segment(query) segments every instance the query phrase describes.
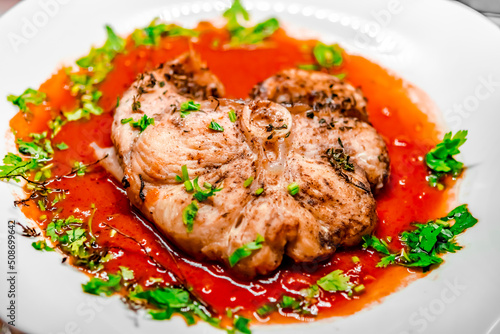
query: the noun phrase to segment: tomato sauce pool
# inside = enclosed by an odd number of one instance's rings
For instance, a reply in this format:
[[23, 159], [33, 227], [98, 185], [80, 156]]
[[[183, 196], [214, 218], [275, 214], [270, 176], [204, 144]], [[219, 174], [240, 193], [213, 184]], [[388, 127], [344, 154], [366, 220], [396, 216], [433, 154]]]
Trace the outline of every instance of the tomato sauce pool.
[[[336, 269], [341, 269], [351, 277], [351, 281], [366, 286], [365, 293], [351, 297], [344, 293], [321, 292], [318, 298], [318, 318], [351, 314], [395, 291], [423, 274], [398, 266], [377, 269], [378, 255], [359, 247], [338, 250], [329, 261], [305, 264], [295, 264], [288, 260], [271, 276], [248, 281], [239, 280], [219, 264], [196, 261], [179, 251], [162, 238], [153, 225], [131, 207], [121, 184], [99, 166], [94, 166], [86, 175], [66, 177], [50, 185], [67, 190], [67, 198], [58, 204], [60, 217], [74, 216], [86, 220], [92, 215], [94, 203], [96, 208], [90, 228], [99, 245], [109, 248], [116, 258], [105, 264], [105, 270], [110, 273], [116, 272], [119, 266], [126, 266], [133, 270], [139, 283], [146, 287], [161, 284], [185, 284], [214, 311], [224, 316], [227, 308], [240, 308], [240, 314], [250, 316], [260, 307], [273, 299], [278, 300], [283, 294], [293, 295], [315, 283], [317, 279]], [[112, 146], [110, 135], [114, 109], [120, 96], [135, 80], [136, 76], [178, 56], [192, 48], [224, 84], [229, 98], [246, 98], [254, 85], [281, 70], [303, 64], [313, 63], [312, 48], [316, 42], [293, 39], [280, 29], [262, 47], [230, 49], [215, 46], [214, 41], [228, 40], [227, 32], [202, 22], [198, 28], [203, 32], [197, 41], [191, 42], [183, 37], [165, 37], [158, 48], [143, 47], [135, 48], [129, 39], [126, 53], [118, 55], [113, 62], [114, 67], [100, 87], [103, 94], [99, 104], [106, 112], [89, 120], [69, 121], [53, 139], [54, 143], [65, 142], [70, 149], [56, 152], [53, 159], [53, 175], [67, 175], [76, 160], [87, 164], [97, 161], [90, 143], [105, 147]], [[370, 121], [386, 141], [391, 161], [391, 176], [383, 191], [376, 196], [379, 221], [375, 234], [380, 237], [392, 239], [389, 245], [396, 249], [400, 247], [398, 235], [415, 221], [424, 222], [447, 214], [449, 193], [429, 187], [426, 180], [427, 171], [423, 161], [425, 154], [438, 143], [439, 129], [426, 112], [426, 107], [410, 99], [411, 86], [379, 66], [360, 56], [345, 54], [343, 63], [334, 73], [346, 73], [345, 80], [362, 90], [367, 99]], [[40, 86], [39, 90], [47, 94], [47, 101], [38, 106], [31, 106], [32, 116], [29, 120], [20, 113], [10, 121], [17, 138], [26, 138], [29, 133], [48, 131], [47, 122], [64, 111], [71, 111], [76, 102], [69, 89], [71, 84], [63, 68]], [[35, 204], [22, 208], [25, 215], [44, 229], [55, 213], [40, 211]], [[283, 322], [313, 319], [282, 311], [263, 318], [255, 316], [260, 322]], [[361, 261], [354, 263], [353, 256], [357, 256]], [[156, 282], [161, 278], [164, 283]]]

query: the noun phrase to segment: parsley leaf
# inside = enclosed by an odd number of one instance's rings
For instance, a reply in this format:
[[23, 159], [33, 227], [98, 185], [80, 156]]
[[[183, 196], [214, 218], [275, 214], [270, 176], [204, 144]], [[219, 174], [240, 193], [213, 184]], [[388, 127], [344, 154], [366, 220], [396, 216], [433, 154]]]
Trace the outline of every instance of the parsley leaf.
[[253, 183], [254, 179], [254, 178], [255, 177], [251, 176], [249, 178], [244, 181], [243, 185], [246, 189], [247, 188]]
[[173, 37], [176, 36], [197, 37], [199, 34], [199, 32], [194, 30], [188, 29], [172, 24], [167, 25], [163, 23], [158, 23], [159, 19], [155, 18], [149, 25], [149, 26], [143, 29], [137, 29], [133, 32], [131, 36], [136, 46], [146, 45], [147, 46], [158, 46], [161, 38], [165, 36], [169, 36]]
[[251, 320], [244, 317], [236, 315], [233, 320], [233, 329], [232, 333], [236, 333], [251, 334], [251, 331], [248, 326]]
[[465, 204], [456, 208], [449, 213], [446, 217], [442, 218], [443, 221], [448, 221], [453, 220], [456, 222], [451, 226], [450, 230], [455, 236], [463, 232], [467, 229], [475, 225], [478, 221], [469, 211]]
[[15, 142], [18, 144], [18, 148], [19, 152], [32, 158], [37, 159], [48, 159], [50, 155], [54, 153], [50, 140], [46, 138], [47, 136], [47, 132], [44, 132], [40, 134], [30, 134], [34, 141], [28, 142], [24, 141], [20, 138]]
[[318, 64], [323, 67], [328, 68], [335, 66], [339, 66], [343, 63], [342, 48], [337, 44], [329, 45], [323, 44], [325, 43], [318, 42], [314, 48], [313, 53]]
[[55, 145], [59, 150], [66, 150], [70, 147], [64, 142], [62, 142]]
[[131, 291], [127, 298], [133, 302], [140, 304], [146, 303], [155, 308], [149, 311], [149, 313], [154, 320], [167, 320], [171, 318], [173, 314], [179, 314], [184, 317], [188, 325], [194, 324], [195, 320], [194, 316], [198, 316], [202, 320], [215, 327], [220, 328], [220, 320], [216, 318], [212, 317], [211, 313], [206, 310], [198, 301], [191, 300], [189, 292], [183, 289], [167, 287], [147, 290], [144, 291], [141, 286], [137, 286], [134, 290]]
[[457, 132], [453, 137], [452, 132], [446, 133], [441, 143], [427, 153], [425, 157], [425, 162], [431, 173], [428, 179], [430, 186], [442, 188], [443, 186], [440, 182], [445, 175], [450, 175], [454, 177], [459, 176], [463, 169], [463, 163], [456, 160], [454, 156], [460, 153], [459, 148], [466, 142], [467, 130], [462, 130]]
[[265, 240], [264, 237], [259, 234], [258, 233], [256, 240], [252, 242], [245, 244], [239, 248], [234, 251], [229, 258], [229, 263], [231, 267], [233, 267], [242, 259], [247, 257], [251, 255], [254, 250], [256, 250], [261, 249]]
[[323, 290], [331, 292], [344, 291], [350, 291], [354, 285], [354, 284], [350, 282], [350, 277], [344, 274], [342, 270], [335, 270], [317, 281], [317, 285], [321, 287]]
[[221, 188], [215, 188], [211, 185], [207, 183], [203, 184], [206, 190], [202, 190], [198, 183], [198, 181], [199, 177], [196, 177], [193, 181], [193, 186], [196, 191], [193, 196], [195, 199], [201, 202], [207, 199], [212, 196], [215, 196], [215, 193], [220, 191], [223, 189]]
[[110, 26], [106, 26], [107, 39], [104, 45], [99, 48], [92, 48], [88, 55], [81, 58], [76, 61], [77, 65], [81, 68], [86, 70], [87, 73], [82, 74], [68, 73], [72, 83], [71, 92], [74, 96], [77, 96], [79, 102], [78, 106], [75, 110], [68, 112], [63, 112], [68, 121], [75, 121], [84, 118], [89, 119], [91, 115], [102, 115], [103, 109], [97, 104], [102, 94], [97, 88], [97, 85], [102, 82], [113, 68], [112, 62], [116, 55], [125, 51], [126, 41], [117, 35]]
[[82, 284], [82, 288], [84, 292], [95, 295], [103, 295], [110, 296], [115, 293], [121, 290], [121, 281], [122, 277], [119, 275], [114, 275], [110, 274], [108, 280], [104, 280], [99, 278], [92, 278], [87, 284]]
[[223, 13], [223, 17], [227, 19], [227, 26], [228, 30], [232, 31], [241, 27], [239, 20], [243, 20], [246, 21], [250, 20], [250, 16], [247, 10], [241, 4], [240, 0], [234, 0], [232, 6]]
[[149, 125], [153, 125], [156, 123], [155, 122], [154, 118], [151, 118], [146, 115], [144, 115], [137, 121], [133, 121], [133, 118], [122, 119], [120, 124], [124, 124], [128, 123], [133, 127], [139, 129], [141, 134]]
[[196, 104], [193, 100], [189, 100], [182, 103], [180, 107], [181, 118], [184, 118], [192, 112], [190, 111], [199, 111], [201, 105], [197, 103]]
[[188, 306], [190, 301], [190, 297], [188, 292], [182, 289], [172, 288], [158, 288], [160, 289], [149, 290], [141, 292], [135, 295], [135, 297], [147, 300], [150, 304], [160, 309], [165, 308], [165, 309], [174, 308], [180, 309]]
[[46, 98], [46, 94], [42, 92], [29, 88], [28, 87], [21, 95], [17, 96], [13, 95], [9, 95], [7, 98], [8, 101], [19, 107], [22, 112], [29, 112], [27, 104], [41, 105]]
[[38, 240], [40, 241], [33, 242], [32, 245], [33, 248], [40, 251], [53, 251], [55, 250], [46, 244], [45, 240]]
[[26, 177], [26, 172], [34, 170], [40, 165], [36, 159], [24, 160], [17, 155], [12, 153], [8, 153], [3, 160], [4, 165], [0, 165], [0, 179], [15, 180], [13, 181], [20, 182], [20, 176]]
[[182, 217], [184, 225], [186, 225], [187, 231], [190, 232], [193, 230], [194, 220], [197, 214], [199, 209], [198, 202], [194, 199], [190, 204], [183, 209], [182, 213]]
[[293, 182], [289, 184], [287, 188], [290, 195], [294, 196], [300, 191], [300, 187], [298, 183], [297, 182]]
[[81, 58], [76, 61], [77, 65], [82, 68], [91, 68], [94, 77], [95, 83], [100, 82], [111, 69], [112, 68], [106, 68], [117, 54], [124, 51], [126, 43], [126, 41], [117, 35], [110, 26], [106, 26], [107, 39], [104, 45], [100, 48], [92, 48], [89, 54]]
[[245, 27], [241, 25], [250, 19], [249, 13], [246, 10], [242, 5], [239, 0], [235, 0], [230, 8], [223, 13], [223, 15], [227, 21], [226, 27], [231, 35], [231, 39], [230, 44], [233, 46], [257, 44], [272, 35], [279, 27], [279, 21], [275, 18], [271, 18], [252, 27]]
[[219, 132], [223, 132], [224, 130], [224, 128], [219, 124], [213, 120], [212, 120], [208, 127], [209, 129]]
[[[468, 210], [467, 205], [461, 205], [453, 210], [445, 217], [423, 224], [413, 224], [417, 229], [402, 232], [400, 236], [401, 241], [405, 247], [398, 253], [392, 253], [386, 243], [374, 236], [364, 236], [364, 248], [370, 247], [385, 255], [377, 265], [377, 267], [385, 267], [390, 264], [396, 264], [409, 267], [421, 267], [428, 270], [431, 265], [443, 263], [443, 260], [437, 255], [448, 252], [453, 253], [462, 248], [455, 242], [455, 236], [463, 232], [467, 229], [475, 225], [478, 221]], [[449, 221], [454, 221], [453, 225], [448, 224]]]
[[60, 131], [63, 125], [67, 124], [66, 123], [61, 117], [62, 116], [58, 116], [54, 119], [49, 121], [48, 124], [49, 127], [52, 131], [51, 138], [54, 138]]
[[105, 250], [101, 250], [95, 247], [93, 243], [93, 237], [89, 236], [84, 228], [83, 221], [72, 216], [65, 219], [55, 219], [48, 224], [45, 231], [46, 236], [50, 238], [52, 242], [57, 244], [62, 251], [72, 256], [74, 261], [73, 264], [77, 266], [82, 266], [93, 271], [97, 271], [103, 269], [103, 263], [113, 258], [113, 255]]
[[387, 255], [391, 254], [389, 250], [388, 246], [386, 242], [372, 235], [368, 235], [363, 237], [363, 239], [364, 243], [362, 247], [364, 248], [368, 248], [370, 247], [375, 249], [376, 251], [381, 253]]
[[228, 113], [229, 118], [232, 123], [236, 122], [237, 118], [237, 116], [234, 110], [232, 108]]

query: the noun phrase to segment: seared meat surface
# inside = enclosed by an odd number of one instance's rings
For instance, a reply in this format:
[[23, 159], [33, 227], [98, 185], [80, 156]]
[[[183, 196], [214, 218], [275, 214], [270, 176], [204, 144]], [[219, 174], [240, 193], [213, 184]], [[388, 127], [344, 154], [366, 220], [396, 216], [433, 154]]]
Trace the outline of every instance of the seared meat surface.
[[252, 99], [269, 100], [285, 105], [292, 111], [306, 111], [306, 115], [317, 120], [313, 122], [308, 122], [301, 117], [297, 120], [300, 130], [296, 130], [303, 138], [303, 142], [309, 140], [311, 144], [303, 147], [303, 152], [311, 152], [315, 155], [327, 149], [330, 144], [339, 138], [346, 143], [346, 153], [365, 171], [372, 188], [375, 192], [383, 187], [389, 175], [389, 159], [387, 149], [384, 141], [374, 128], [368, 122], [368, 115], [366, 109], [366, 101], [360, 90], [330, 74], [319, 72], [314, 72], [297, 69], [287, 69], [267, 79], [254, 87], [250, 95]]
[[[237, 263], [233, 270], [246, 277], [270, 273], [279, 266], [285, 254], [298, 262], [311, 261], [329, 257], [338, 247], [354, 245], [360, 242], [362, 236], [371, 232], [377, 222], [376, 205], [370, 187], [376, 178], [370, 168], [377, 169], [377, 155], [383, 154], [384, 145], [377, 133], [368, 124], [356, 119], [329, 115], [323, 116], [327, 123], [336, 122], [334, 126], [328, 126], [316, 115], [311, 118], [309, 108], [287, 108], [272, 101], [244, 101], [223, 99], [223, 86], [192, 54], [184, 56], [140, 77], [123, 96], [114, 116], [112, 135], [116, 153], [107, 165], [116, 177], [122, 177], [132, 204], [138, 208], [176, 245], [196, 258], [205, 258], [229, 264], [229, 258], [234, 251], [261, 235], [265, 239], [263, 247]], [[190, 179], [200, 178], [197, 183], [223, 189], [199, 203], [191, 231], [183, 219], [183, 210], [193, 202], [193, 192], [188, 192], [184, 184], [177, 179], [183, 165], [187, 166]], [[142, 131], [121, 120], [131, 118], [137, 122], [144, 115], [154, 118], [154, 123]], [[183, 103], [192, 99], [201, 107], [183, 118], [180, 111]], [[300, 191], [293, 197], [286, 188], [293, 182], [300, 184]], [[225, 130], [216, 132], [208, 127], [213, 120]], [[233, 110], [237, 118], [233, 123], [227, 114]], [[255, 179], [247, 188], [243, 185], [250, 176]], [[265, 189], [260, 195], [255, 194], [258, 188]]]
[[366, 109], [366, 101], [360, 90], [330, 74], [319, 72], [296, 69], [288, 69], [282, 71], [259, 84], [255, 86], [250, 95], [251, 99], [268, 100], [287, 105], [297, 105], [304, 104], [312, 107], [314, 111], [327, 111], [336, 113], [341, 116], [350, 117], [354, 117], [364, 121], [368, 121], [368, 115]]

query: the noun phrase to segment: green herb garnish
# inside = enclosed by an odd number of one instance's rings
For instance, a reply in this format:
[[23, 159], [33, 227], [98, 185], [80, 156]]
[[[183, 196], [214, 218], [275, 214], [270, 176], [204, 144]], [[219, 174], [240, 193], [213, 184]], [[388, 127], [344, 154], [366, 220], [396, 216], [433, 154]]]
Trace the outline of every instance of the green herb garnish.
[[245, 188], [247, 188], [253, 183], [254, 179], [254, 177], [252, 176], [250, 177], [244, 181], [244, 184], [243, 184]]
[[224, 128], [219, 124], [212, 120], [208, 127], [209, 129], [219, 132], [223, 132], [224, 130]]
[[259, 234], [258, 233], [256, 240], [252, 242], [250, 242], [242, 246], [234, 251], [229, 258], [229, 263], [231, 267], [233, 267], [242, 259], [247, 257], [251, 255], [253, 251], [262, 248], [263, 244], [265, 240], [264, 237]]
[[335, 66], [339, 66], [343, 63], [342, 48], [337, 44], [329, 45], [323, 44], [325, 43], [318, 42], [314, 48], [313, 53], [318, 64], [323, 67], [328, 68]]
[[299, 192], [300, 188], [299, 184], [295, 182], [294, 182], [290, 184], [289, 184], [287, 188], [290, 195], [294, 196]]
[[141, 134], [149, 125], [153, 125], [156, 123], [155, 122], [154, 118], [151, 118], [146, 115], [144, 115], [137, 121], [133, 121], [133, 118], [122, 119], [120, 124], [125, 124], [129, 123], [133, 128], [139, 129]]
[[163, 23], [158, 23], [159, 18], [155, 18], [149, 25], [149, 26], [143, 29], [137, 29], [133, 32], [131, 36], [136, 46], [146, 45], [147, 46], [158, 46], [162, 37], [168, 36], [172, 37], [176, 36], [197, 37], [199, 34], [199, 32], [194, 30], [188, 29], [172, 24], [167, 25]]
[[342, 147], [343, 148], [332, 149], [334, 148], [326, 150], [326, 155], [331, 165], [336, 169], [342, 169], [346, 171], [354, 171], [354, 166], [355, 165], [350, 162], [350, 156], [348, 155], [344, 152], [344, 148]]
[[344, 274], [342, 270], [335, 270], [317, 281], [317, 285], [326, 291], [330, 292], [345, 291], [347, 292], [351, 290], [354, 284], [350, 282], [350, 277]]
[[249, 21], [250, 17], [247, 11], [241, 4], [239, 0], [235, 0], [230, 8], [224, 12], [223, 16], [227, 19], [227, 23], [226, 27], [231, 35], [231, 39], [230, 44], [233, 46], [257, 44], [261, 42], [273, 34], [279, 27], [279, 21], [275, 18], [271, 18], [252, 27], [246, 27], [240, 23]]
[[87, 284], [82, 284], [82, 288], [84, 292], [95, 295], [103, 295], [110, 296], [115, 293], [121, 290], [121, 281], [122, 277], [119, 275], [114, 275], [110, 274], [108, 280], [104, 280], [99, 278], [92, 278]]
[[203, 186], [204, 186], [205, 190], [202, 190], [198, 183], [198, 178], [200, 177], [196, 177], [193, 181], [194, 189], [196, 190], [194, 194], [193, 195], [194, 198], [200, 202], [204, 201], [210, 197], [215, 195], [215, 193], [220, 191], [223, 189], [221, 188], [215, 188], [210, 184], [206, 182], [205, 182]]
[[460, 153], [459, 148], [466, 142], [468, 130], [462, 130], [457, 132], [453, 137], [452, 132], [446, 133], [442, 142], [440, 143], [426, 154], [425, 161], [427, 166], [431, 172], [428, 178], [429, 184], [433, 187], [437, 187], [442, 190], [445, 187], [440, 182], [445, 175], [450, 175], [454, 177], [458, 176], [462, 171], [464, 166], [462, 162], [457, 161], [454, 156]]
[[59, 150], [67, 150], [69, 147], [66, 143], [62, 142], [55, 145]]
[[187, 231], [190, 232], [193, 230], [194, 220], [197, 214], [199, 209], [198, 202], [194, 199], [190, 204], [183, 209], [182, 213], [182, 217], [184, 225], [186, 225]]
[[53, 251], [55, 250], [46, 244], [45, 240], [38, 240], [40, 241], [33, 242], [32, 245], [33, 248], [40, 251]]
[[201, 105], [197, 103], [196, 104], [193, 100], [189, 100], [182, 103], [180, 107], [181, 118], [184, 118], [192, 112], [190, 111], [199, 111]]
[[27, 105], [30, 104], [39, 105], [44, 102], [46, 98], [46, 94], [42, 92], [29, 88], [28, 87], [21, 95], [17, 96], [13, 95], [9, 95], [7, 98], [8, 101], [19, 107], [22, 112], [30, 112]]
[[235, 111], [231, 109], [228, 113], [228, 114], [230, 121], [234, 123], [235, 121], [236, 123], [237, 117]]
[[[385, 255], [377, 265], [377, 267], [385, 267], [390, 264], [396, 264], [409, 267], [420, 267], [427, 271], [431, 265], [443, 263], [443, 260], [437, 255], [449, 252], [453, 253], [462, 248], [455, 241], [456, 236], [477, 223], [477, 219], [473, 217], [468, 210], [466, 205], [461, 205], [453, 210], [445, 217], [423, 224], [413, 224], [417, 228], [412, 231], [405, 231], [400, 236], [400, 240], [405, 246], [399, 253], [395, 253], [390, 250], [386, 242], [374, 236], [363, 236], [365, 242], [363, 246], [365, 249], [371, 247], [381, 254]], [[449, 221], [454, 221], [453, 225], [448, 224]]]
[[8, 153], [3, 160], [3, 165], [0, 165], [0, 179], [7, 180], [13, 180], [19, 182], [21, 178], [26, 178], [28, 172], [37, 169], [39, 166], [38, 160], [34, 159], [24, 160], [17, 155], [12, 153]]

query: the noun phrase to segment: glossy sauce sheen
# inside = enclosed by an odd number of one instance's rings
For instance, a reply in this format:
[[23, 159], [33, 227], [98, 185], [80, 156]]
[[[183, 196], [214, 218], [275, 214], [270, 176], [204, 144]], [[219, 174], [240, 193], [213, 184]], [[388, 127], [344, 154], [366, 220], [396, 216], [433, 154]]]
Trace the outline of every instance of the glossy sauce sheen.
[[[68, 197], [57, 205], [63, 208], [58, 217], [64, 218], [73, 215], [86, 221], [91, 213], [91, 204], [95, 203], [97, 208], [91, 228], [100, 246], [109, 248], [118, 257], [105, 265], [106, 272], [117, 272], [119, 266], [126, 266], [133, 270], [139, 283], [147, 286], [153, 284], [149, 278], [163, 278], [165, 283], [184, 284], [192, 288], [195, 294], [209, 304], [213, 310], [222, 315], [226, 313], [226, 308], [242, 307], [241, 313], [248, 316], [270, 300], [278, 300], [283, 294], [292, 295], [334, 270], [341, 269], [350, 276], [352, 282], [366, 285], [365, 294], [349, 298], [346, 294], [321, 292], [318, 305], [319, 313], [317, 318], [351, 314], [389, 294], [422, 274], [397, 266], [375, 268], [380, 256], [360, 247], [340, 250], [326, 263], [294, 264], [288, 259], [274, 275], [249, 282], [236, 279], [224, 268], [217, 264], [196, 261], [181, 253], [159, 236], [152, 224], [131, 207], [122, 186], [100, 167], [95, 167], [83, 177], [76, 176], [64, 178], [50, 186], [68, 190]], [[426, 180], [427, 172], [422, 159], [428, 150], [437, 144], [439, 131], [429, 118], [409, 97], [409, 86], [386, 70], [360, 56], [345, 55], [345, 60], [338, 72], [347, 74], [346, 80], [361, 89], [367, 98], [370, 120], [386, 141], [391, 159], [391, 177], [384, 190], [377, 196], [379, 223], [375, 234], [380, 237], [392, 236], [391, 248], [399, 250], [398, 234], [415, 221], [423, 222], [446, 215], [448, 194], [429, 187]], [[136, 50], [129, 41], [128, 53], [115, 57], [114, 68], [99, 88], [104, 93], [99, 103], [105, 111], [103, 115], [66, 124], [52, 143], [66, 142], [70, 148], [64, 151], [55, 150], [53, 174], [66, 175], [75, 161], [92, 164], [96, 159], [89, 143], [95, 142], [102, 147], [112, 146], [110, 136], [113, 113], [118, 97], [125, 91], [140, 73], [172, 59], [188, 50], [190, 42], [185, 38], [164, 38], [159, 48], [140, 47]], [[198, 41], [190, 44], [226, 86], [227, 98], [246, 98], [254, 85], [281, 70], [303, 64], [313, 63], [311, 48], [316, 42], [295, 40], [280, 30], [260, 47], [236, 49], [213, 48], [214, 39], [227, 40], [227, 33], [203, 22], [199, 27], [203, 32]], [[11, 126], [22, 139], [32, 132], [48, 131], [47, 121], [62, 110], [71, 111], [76, 102], [69, 92], [69, 80], [62, 69], [39, 88], [48, 95], [47, 103], [32, 107], [33, 117], [29, 122], [20, 113], [12, 119]], [[32, 204], [23, 208], [24, 213], [44, 228], [51, 221], [52, 213], [41, 212]], [[275, 313], [261, 322], [282, 322], [291, 319], [310, 320], [295, 313]], [[137, 243], [141, 243], [156, 260], [182, 281], [177, 283], [171, 274], [158, 268]], [[112, 236], [110, 225], [122, 232]], [[352, 260], [353, 255], [361, 259], [356, 265]], [[42, 221], [37, 218], [46, 213], [48, 218]], [[123, 235], [134, 237], [135, 241]]]

